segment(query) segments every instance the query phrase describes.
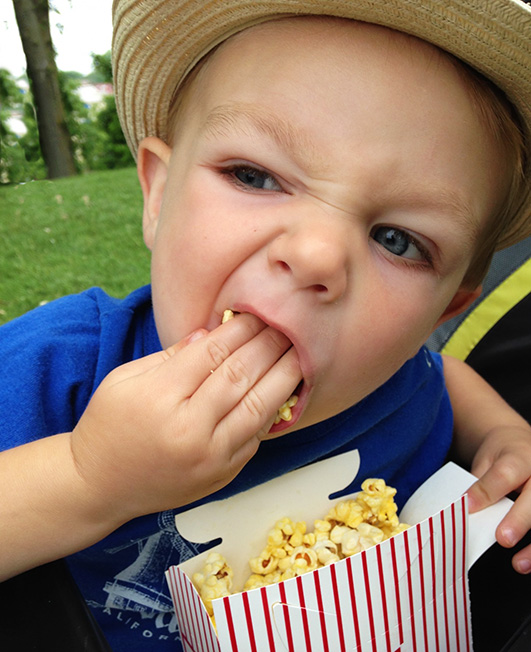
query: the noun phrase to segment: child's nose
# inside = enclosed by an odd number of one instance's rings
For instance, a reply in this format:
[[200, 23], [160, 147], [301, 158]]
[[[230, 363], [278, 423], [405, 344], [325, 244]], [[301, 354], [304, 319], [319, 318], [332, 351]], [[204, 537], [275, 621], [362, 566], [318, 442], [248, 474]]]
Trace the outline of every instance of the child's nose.
[[346, 291], [348, 276], [348, 245], [346, 239], [346, 235], [342, 229], [335, 228], [324, 221], [317, 221], [310, 224], [306, 223], [279, 236], [271, 245], [269, 253], [269, 260], [271, 265], [277, 272], [291, 276], [292, 281], [298, 289], [308, 289], [319, 295], [320, 300], [327, 302], [337, 301]]

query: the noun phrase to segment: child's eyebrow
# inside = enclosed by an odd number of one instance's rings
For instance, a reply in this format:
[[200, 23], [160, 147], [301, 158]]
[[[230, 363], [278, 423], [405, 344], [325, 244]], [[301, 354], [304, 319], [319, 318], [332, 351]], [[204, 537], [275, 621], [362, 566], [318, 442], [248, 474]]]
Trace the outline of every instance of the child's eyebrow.
[[[330, 164], [317, 149], [302, 129], [260, 106], [243, 103], [228, 103], [214, 107], [207, 116], [202, 126], [202, 130], [206, 137], [225, 137], [236, 132], [245, 134], [252, 137], [258, 132], [272, 138], [279, 148], [289, 153], [299, 166], [310, 173], [320, 174], [330, 169]], [[410, 205], [423, 206], [428, 210], [450, 215], [455, 225], [460, 231], [466, 242], [472, 245], [478, 236], [479, 226], [474, 219], [474, 212], [458, 195], [447, 188], [437, 188], [431, 183], [424, 187], [417, 181], [415, 188], [390, 187], [387, 191], [388, 199], [406, 207]]]
[[262, 108], [253, 104], [237, 103], [216, 106], [208, 115], [203, 125], [203, 130], [206, 136], [225, 136], [234, 131], [238, 131], [251, 136], [257, 132], [273, 139], [277, 146], [292, 156], [296, 163], [310, 171], [318, 168], [329, 167], [321, 156], [303, 130]]
[[469, 246], [473, 246], [480, 234], [480, 221], [475, 217], [473, 208], [460, 197], [458, 193], [443, 187], [439, 187], [435, 184], [431, 183], [423, 185], [422, 180], [419, 180], [415, 188], [406, 188], [392, 187], [388, 189], [388, 196], [390, 201], [394, 201], [398, 206], [402, 205], [406, 208], [411, 205], [451, 217], [454, 228], [458, 229], [461, 236]]

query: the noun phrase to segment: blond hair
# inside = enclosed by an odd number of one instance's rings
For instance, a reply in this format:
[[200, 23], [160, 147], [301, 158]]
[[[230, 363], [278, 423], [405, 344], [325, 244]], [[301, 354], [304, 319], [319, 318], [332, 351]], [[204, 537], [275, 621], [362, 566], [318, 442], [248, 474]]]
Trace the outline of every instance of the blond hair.
[[530, 217], [523, 214], [524, 205], [529, 205], [531, 187], [524, 171], [528, 163], [529, 145], [526, 141], [518, 114], [501, 89], [475, 70], [452, 55], [445, 53], [454, 64], [459, 74], [464, 80], [471, 100], [482, 125], [504, 156], [507, 168], [511, 173], [506, 195], [498, 211], [489, 217], [480, 234], [473, 258], [463, 280], [463, 285], [472, 289], [480, 285], [487, 271], [494, 253], [508, 244], [504, 241], [513, 238], [521, 226], [522, 219]]

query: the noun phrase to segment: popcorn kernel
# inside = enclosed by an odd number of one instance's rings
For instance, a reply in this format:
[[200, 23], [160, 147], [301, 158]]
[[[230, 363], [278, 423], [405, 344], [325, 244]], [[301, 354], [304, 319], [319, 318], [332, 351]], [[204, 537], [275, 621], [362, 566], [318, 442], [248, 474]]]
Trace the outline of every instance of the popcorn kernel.
[[222, 322], [222, 324], [234, 318], [234, 313], [231, 309], [227, 309], [223, 312], [221, 324]]
[[[287, 517], [280, 519], [268, 533], [266, 545], [259, 556], [249, 561], [251, 574], [243, 586], [244, 591], [283, 581], [338, 561], [375, 545], [407, 529], [408, 525], [398, 522], [396, 505], [394, 501], [395, 489], [387, 486], [383, 480], [370, 478], [362, 484], [362, 490], [354, 499], [344, 500], [336, 504], [323, 519], [314, 520], [314, 532], [307, 532], [306, 522], [295, 522]], [[192, 579], [210, 615], [213, 613], [212, 600], [231, 594], [233, 571], [219, 553], [210, 553], [202, 573], [195, 573]]]
[[294, 394], [278, 409], [275, 419], [274, 423], [277, 424], [281, 421], [289, 422], [292, 418], [292, 412], [291, 408], [297, 404], [298, 400], [298, 396]]

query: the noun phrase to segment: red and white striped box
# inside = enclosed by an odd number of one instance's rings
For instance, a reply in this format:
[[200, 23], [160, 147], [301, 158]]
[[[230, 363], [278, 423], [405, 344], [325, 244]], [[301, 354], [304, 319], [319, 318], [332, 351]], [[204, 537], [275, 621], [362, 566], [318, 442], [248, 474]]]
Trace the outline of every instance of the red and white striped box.
[[[448, 465], [416, 492], [401, 513], [401, 521], [414, 524], [403, 533], [346, 559], [281, 583], [217, 599], [213, 603], [217, 634], [196, 590], [189, 578], [204, 565], [205, 553], [167, 571], [167, 578], [175, 607], [184, 649], [191, 652], [411, 652], [470, 652], [472, 648], [468, 586], [468, 544], [469, 524], [465, 491], [475, 478], [454, 465]], [[235, 571], [236, 587], [249, 573], [247, 561], [259, 553], [269, 530], [279, 518], [286, 516], [311, 523], [325, 514], [330, 506], [329, 495], [337, 491], [346, 478], [356, 474], [359, 461], [356, 453], [349, 453], [300, 470], [227, 500], [202, 506], [177, 517], [176, 525], [183, 536], [197, 542], [212, 540], [218, 534], [223, 540], [214, 550], [225, 556]], [[482, 540], [476, 543], [472, 562], [493, 542], [495, 525], [510, 505], [508, 500], [496, 514], [492, 514], [480, 525]], [[449, 490], [458, 496], [448, 504], [444, 495]], [[426, 517], [420, 516], [434, 504], [438, 506]], [[314, 496], [315, 503], [307, 503]]]

